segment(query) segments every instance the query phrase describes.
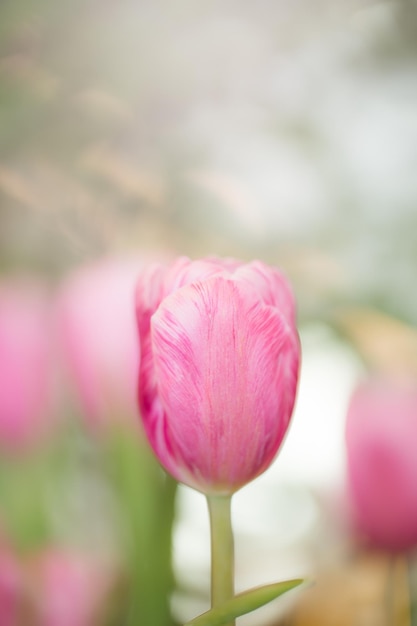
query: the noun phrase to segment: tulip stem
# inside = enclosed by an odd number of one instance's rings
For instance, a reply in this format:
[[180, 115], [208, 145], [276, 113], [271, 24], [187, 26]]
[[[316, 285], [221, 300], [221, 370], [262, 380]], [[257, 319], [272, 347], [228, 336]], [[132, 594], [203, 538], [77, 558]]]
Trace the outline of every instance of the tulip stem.
[[[210, 521], [211, 543], [211, 604], [212, 608], [219, 606], [234, 596], [234, 542], [231, 521], [231, 495], [208, 495], [207, 498]], [[235, 626], [235, 621], [229, 623], [224, 626]]]

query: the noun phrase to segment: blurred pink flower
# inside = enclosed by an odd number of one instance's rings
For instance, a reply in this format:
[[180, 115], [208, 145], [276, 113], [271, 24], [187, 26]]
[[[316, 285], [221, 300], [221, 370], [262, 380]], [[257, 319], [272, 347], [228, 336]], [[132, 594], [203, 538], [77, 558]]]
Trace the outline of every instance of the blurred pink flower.
[[407, 549], [417, 543], [417, 388], [404, 385], [388, 380], [372, 380], [359, 387], [352, 397], [347, 417], [347, 458], [348, 484], [355, 522], [360, 530], [367, 535], [370, 541], [386, 549]]
[[300, 347], [295, 322], [294, 299], [287, 281], [279, 271], [258, 261], [246, 265], [229, 258], [225, 260], [210, 258], [194, 262], [181, 257], [172, 266], [153, 265], [140, 275], [137, 291], [137, 314], [142, 354], [139, 381], [139, 401], [145, 429], [152, 446], [162, 465], [177, 479], [205, 493], [232, 493], [264, 471], [271, 463], [281, 444], [288, 427], [294, 403], [299, 369]]
[[84, 411], [92, 426], [96, 426], [116, 420], [126, 418], [132, 422], [138, 422], [138, 412], [136, 398], [136, 385], [139, 366], [139, 351], [135, 318], [134, 301], [135, 284], [142, 264], [138, 261], [107, 259], [77, 270], [64, 284], [58, 301], [58, 333], [64, 361]]
[[38, 285], [21, 282], [5, 282], [0, 285], [0, 445], [3, 451], [11, 452], [24, 449], [41, 438], [45, 431], [51, 414], [54, 391], [53, 378], [52, 345], [50, 326], [51, 319], [49, 303], [44, 292]]
[[109, 578], [99, 563], [93, 560], [86, 555], [58, 548], [47, 550], [36, 559], [32, 566], [32, 575], [34, 579], [34, 610], [39, 626], [94, 626], [102, 612], [109, 586]]

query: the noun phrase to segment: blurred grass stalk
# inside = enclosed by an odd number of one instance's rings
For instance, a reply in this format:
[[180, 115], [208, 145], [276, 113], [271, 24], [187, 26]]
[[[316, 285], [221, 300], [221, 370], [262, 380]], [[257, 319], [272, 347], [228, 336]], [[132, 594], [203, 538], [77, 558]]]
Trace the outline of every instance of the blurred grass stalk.
[[130, 430], [116, 427], [109, 440], [108, 450], [112, 466], [116, 489], [126, 526], [123, 539], [126, 561], [130, 571], [131, 583], [127, 596], [128, 600], [126, 626], [135, 626], [142, 624], [149, 626], [173, 626], [170, 609], [170, 597], [174, 587], [171, 552], [172, 540], [172, 529], [175, 512], [175, 498], [177, 483], [170, 477], [164, 474], [145, 441], [133, 436]]
[[387, 580], [386, 603], [386, 607], [387, 625], [392, 624], [396, 626], [412, 626], [411, 613], [411, 605], [409, 572], [409, 560], [407, 554], [400, 554], [394, 555], [389, 555], [389, 559]]

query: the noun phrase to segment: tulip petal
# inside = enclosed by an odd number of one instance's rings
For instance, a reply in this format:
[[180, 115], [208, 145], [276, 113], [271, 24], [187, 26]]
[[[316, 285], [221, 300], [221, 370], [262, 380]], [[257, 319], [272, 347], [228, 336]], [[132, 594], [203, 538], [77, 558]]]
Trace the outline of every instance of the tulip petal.
[[216, 275], [233, 271], [239, 264], [229, 259], [218, 259], [214, 257], [192, 261], [186, 257], [181, 257], [169, 268], [165, 278], [165, 287], [164, 296], [167, 296], [176, 290], [187, 285], [205, 280]]
[[179, 479], [201, 490], [204, 484], [207, 491], [232, 492], [259, 474], [270, 464], [284, 438], [293, 406], [297, 381], [299, 352], [298, 338], [283, 316], [273, 307], [263, 304], [243, 282], [217, 276], [178, 290], [164, 300], [153, 317], [151, 326], [154, 369], [152, 377], [141, 376], [144, 384], [143, 397], [148, 404], [144, 416], [145, 428], [158, 456], [167, 469]]
[[141, 357], [139, 381], [139, 404], [142, 415], [152, 414], [149, 421], [162, 420], [163, 410], [158, 396], [157, 383], [154, 368], [153, 350], [150, 334], [150, 320], [163, 299], [178, 289], [194, 282], [200, 281], [222, 272], [226, 267], [231, 269], [240, 264], [230, 259], [225, 261], [214, 258], [192, 261], [186, 257], [179, 257], [170, 267], [159, 263], [150, 264], [139, 276], [136, 291], [136, 311], [138, 328], [141, 345]]
[[152, 419], [155, 414], [162, 418], [163, 413], [157, 391], [157, 383], [155, 375], [153, 353], [150, 332], [150, 321], [164, 294], [164, 281], [167, 269], [161, 264], [151, 264], [140, 274], [136, 288], [136, 314], [140, 343], [141, 355], [139, 377], [139, 406], [142, 416], [146, 415], [152, 410]]
[[256, 289], [259, 295], [267, 305], [275, 306], [286, 318], [289, 324], [295, 327], [295, 303], [290, 286], [284, 275], [278, 270], [259, 261], [254, 261], [249, 264], [240, 266], [234, 274], [235, 279], [242, 280]]

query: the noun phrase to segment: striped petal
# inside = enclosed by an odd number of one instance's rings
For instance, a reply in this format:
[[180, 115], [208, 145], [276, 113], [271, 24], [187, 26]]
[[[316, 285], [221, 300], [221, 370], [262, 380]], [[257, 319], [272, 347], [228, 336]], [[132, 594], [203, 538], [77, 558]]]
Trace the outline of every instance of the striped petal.
[[[287, 428], [294, 402], [297, 380], [299, 356], [298, 337], [278, 310], [265, 304], [241, 281], [216, 276], [178, 290], [164, 300], [152, 319], [152, 345], [154, 356], [153, 382], [142, 376], [144, 395], [151, 401], [144, 416], [145, 426], [154, 449], [164, 466], [179, 479], [203, 491], [232, 492], [266, 469], [279, 448]], [[155, 385], [154, 393], [148, 394], [146, 388]]]

